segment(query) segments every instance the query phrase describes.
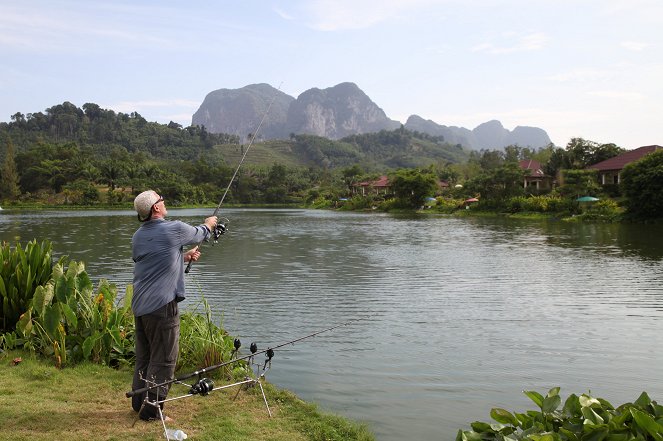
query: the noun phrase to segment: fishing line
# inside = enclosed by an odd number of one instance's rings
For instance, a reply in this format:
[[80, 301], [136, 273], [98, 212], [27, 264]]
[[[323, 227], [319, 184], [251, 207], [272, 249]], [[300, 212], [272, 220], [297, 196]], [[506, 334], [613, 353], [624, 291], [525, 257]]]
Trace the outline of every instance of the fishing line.
[[[217, 216], [220, 209], [230, 188], [236, 177], [249, 151], [255, 140], [258, 133], [270, 110], [277, 97], [276, 93], [270, 102], [261, 119], [256, 129], [252, 135], [248, 145], [247, 146], [223, 194], [219, 203], [211, 216]], [[226, 226], [222, 223], [218, 223], [214, 233], [216, 239], [226, 231]], [[188, 274], [193, 264], [193, 260], [190, 260], [184, 272]], [[203, 240], [196, 246], [199, 247], [203, 244]], [[282, 84], [281, 82], [277, 89], [279, 92]]]

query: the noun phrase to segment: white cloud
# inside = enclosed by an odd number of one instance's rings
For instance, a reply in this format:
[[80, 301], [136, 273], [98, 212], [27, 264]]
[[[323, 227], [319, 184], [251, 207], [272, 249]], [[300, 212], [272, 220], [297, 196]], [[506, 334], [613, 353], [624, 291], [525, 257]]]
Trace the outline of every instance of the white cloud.
[[474, 46], [471, 50], [474, 52], [486, 52], [495, 55], [538, 50], [544, 48], [549, 39], [545, 33], [537, 32], [524, 35], [519, 35], [512, 32], [503, 34], [496, 42], [487, 42]]
[[546, 80], [563, 83], [568, 82], [592, 82], [609, 80], [612, 75], [609, 70], [604, 69], [584, 68], [579, 68], [545, 77]]
[[588, 95], [602, 98], [634, 101], [638, 100], [642, 100], [646, 97], [642, 93], [636, 92], [631, 92], [611, 90], [597, 90], [587, 92]]
[[368, 28], [378, 23], [395, 18], [409, 10], [414, 10], [430, 4], [439, 4], [439, 0], [321, 0], [307, 2], [303, 7], [308, 17], [307, 23], [314, 29], [324, 31], [333, 31]]
[[289, 21], [294, 20], [294, 16], [286, 12], [279, 8], [275, 7], [274, 10], [276, 13], [278, 15], [285, 20]]
[[635, 51], [641, 51], [648, 47], [648, 44], [643, 42], [631, 41], [624, 41], [620, 43], [620, 46], [628, 50]]
[[158, 108], [171, 109], [174, 107], [182, 108], [195, 109], [200, 105], [200, 102], [191, 100], [181, 99], [175, 99], [171, 100], [153, 100], [131, 101], [122, 101], [105, 106], [118, 112], [129, 113], [135, 111], [140, 111], [146, 109], [160, 109]]

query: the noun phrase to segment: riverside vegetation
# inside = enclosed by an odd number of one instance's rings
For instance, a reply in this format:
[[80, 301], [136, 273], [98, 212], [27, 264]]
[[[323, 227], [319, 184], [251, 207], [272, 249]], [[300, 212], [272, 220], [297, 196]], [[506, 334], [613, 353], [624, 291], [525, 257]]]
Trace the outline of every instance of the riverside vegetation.
[[[124, 395], [131, 382], [134, 351], [133, 337], [134, 324], [130, 306], [132, 290], [128, 285], [124, 298], [118, 298], [117, 286], [102, 279], [95, 290], [82, 263], [63, 257], [53, 264], [51, 243], [47, 241], [39, 243], [33, 240], [24, 247], [17, 243], [13, 249], [6, 242], [1, 246], [0, 309], [0, 374], [4, 378], [0, 390], [0, 434], [2, 438], [42, 440], [55, 438], [73, 440], [110, 439], [162, 439], [160, 426], [140, 422], [133, 426], [135, 415]], [[315, 405], [304, 402], [292, 394], [267, 384], [267, 393], [276, 418], [267, 418], [261, 394], [252, 389], [234, 403], [230, 392], [217, 392], [230, 397], [216, 397], [209, 400], [183, 400], [172, 405], [179, 427], [203, 440], [224, 439], [305, 440], [370, 440], [374, 438], [365, 426], [319, 411]], [[185, 372], [229, 360], [233, 349], [233, 338], [212, 322], [209, 306], [203, 299], [198, 307], [181, 315], [180, 348], [177, 371]], [[250, 368], [241, 361], [211, 372], [211, 376], [222, 382], [244, 377]], [[90, 415], [96, 416], [91, 424]]]
[[[450, 145], [443, 138], [401, 128], [395, 130], [349, 136], [338, 141], [311, 135], [292, 134], [288, 140], [276, 140], [254, 143], [251, 152], [231, 187], [226, 200], [229, 204], [272, 204], [357, 209], [410, 210], [425, 206], [426, 198], [434, 197], [438, 200], [434, 211], [444, 212], [455, 211], [465, 199], [479, 197], [480, 203], [472, 207], [476, 211], [504, 213], [540, 213], [553, 216], [606, 221], [663, 218], [663, 178], [660, 171], [663, 155], [658, 152], [624, 168], [620, 185], [600, 186], [595, 171], [586, 170], [588, 166], [620, 154], [624, 150], [614, 144], [601, 144], [575, 137], [563, 148], [552, 145], [536, 149], [508, 146], [502, 150], [468, 151], [460, 145]], [[172, 122], [166, 125], [148, 122], [139, 113], [116, 113], [89, 102], [78, 108], [68, 101], [39, 112], [26, 115], [17, 112], [10, 123], [0, 123], [0, 199], [3, 207], [73, 206], [78, 207], [129, 207], [135, 195], [148, 188], [156, 188], [174, 207], [213, 204], [220, 199], [245, 148], [237, 135], [213, 134], [199, 126], [184, 127]], [[523, 178], [529, 172], [518, 167], [519, 160], [537, 160], [547, 176], [558, 178], [558, 186], [552, 191], [523, 188]], [[392, 194], [378, 196], [356, 196], [357, 183], [374, 179], [381, 175], [389, 175]], [[578, 196], [597, 196], [602, 203], [584, 206], [573, 203]], [[439, 181], [448, 184], [448, 189], [439, 188]]]

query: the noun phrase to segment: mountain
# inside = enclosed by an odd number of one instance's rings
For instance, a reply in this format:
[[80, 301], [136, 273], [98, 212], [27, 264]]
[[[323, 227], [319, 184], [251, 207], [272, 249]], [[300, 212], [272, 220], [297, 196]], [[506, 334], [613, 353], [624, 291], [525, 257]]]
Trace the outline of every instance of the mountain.
[[378, 132], [382, 130], [393, 130], [401, 126], [400, 122], [389, 119], [383, 110], [376, 105], [358, 86], [353, 83], [346, 82], [323, 90], [316, 88], [310, 89], [302, 93], [290, 106], [287, 120], [289, 133], [316, 135], [336, 140], [351, 135]]
[[[243, 139], [256, 130], [261, 120], [265, 116], [258, 135], [265, 139], [285, 139], [284, 132], [289, 107], [294, 98], [267, 84], [251, 84], [239, 89], [221, 89], [210, 92], [192, 118], [192, 125], [205, 126], [210, 133], [225, 133], [239, 136]], [[270, 105], [269, 112], [264, 115]]]
[[494, 120], [483, 123], [472, 130], [460, 127], [449, 127], [438, 124], [430, 120], [426, 120], [416, 115], [411, 115], [405, 125], [406, 129], [443, 137], [450, 144], [460, 144], [468, 148], [477, 150], [484, 149], [494, 150], [503, 148], [510, 145], [518, 145], [522, 147], [538, 148], [547, 146], [551, 141], [546, 132], [542, 129], [534, 127], [518, 126], [512, 131], [505, 129], [500, 121]]
[[[334, 140], [353, 135], [378, 132], [382, 130], [391, 131], [401, 126], [400, 122], [393, 120], [354, 83], [345, 82], [326, 89], [312, 88], [299, 95], [296, 99], [266, 84], [252, 84], [239, 89], [219, 89], [208, 94], [192, 119], [192, 125], [203, 125], [211, 133], [226, 133], [244, 138], [255, 131], [269, 104], [273, 102], [258, 135], [261, 139], [287, 139], [293, 134], [314, 135]], [[434, 136], [442, 136], [447, 143], [473, 149], [501, 149], [509, 145], [537, 148], [546, 146], [551, 142], [546, 132], [542, 128], [519, 126], [512, 131], [505, 129], [499, 121], [494, 120], [481, 124], [472, 130], [463, 127], [445, 126], [412, 114], [404, 125], [406, 129]]]

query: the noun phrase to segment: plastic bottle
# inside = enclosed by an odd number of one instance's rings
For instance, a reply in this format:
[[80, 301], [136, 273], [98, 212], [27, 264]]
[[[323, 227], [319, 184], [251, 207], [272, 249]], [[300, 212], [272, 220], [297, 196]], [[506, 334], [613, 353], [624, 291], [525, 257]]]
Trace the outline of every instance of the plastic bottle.
[[181, 430], [180, 429], [174, 430], [176, 429], [167, 429], [166, 432], [166, 436], [168, 440], [174, 440], [181, 441], [186, 439], [187, 438], [187, 434]]

